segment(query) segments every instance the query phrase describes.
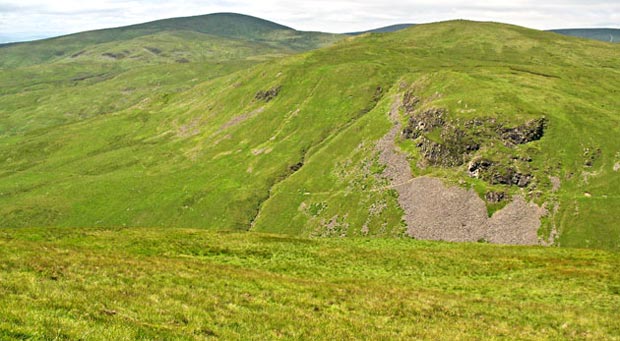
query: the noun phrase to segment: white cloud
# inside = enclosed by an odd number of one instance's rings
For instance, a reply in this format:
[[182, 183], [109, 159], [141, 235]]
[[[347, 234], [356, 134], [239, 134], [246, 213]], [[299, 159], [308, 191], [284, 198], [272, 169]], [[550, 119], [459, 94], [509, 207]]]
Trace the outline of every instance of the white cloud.
[[0, 40], [16, 40], [133, 24], [164, 18], [222, 12], [235, 12], [256, 16], [299, 29], [335, 32], [346, 32], [362, 30], [399, 23], [420, 23], [454, 19], [465, 19], [503, 22], [541, 29], [572, 27], [620, 27], [620, 0], [519, 0], [508, 2], [504, 1], [456, 0], [442, 1], [420, 0], [325, 0], [303, 1], [279, 0], [202, 0], [100, 0], [95, 2], [80, 0], [0, 0]]

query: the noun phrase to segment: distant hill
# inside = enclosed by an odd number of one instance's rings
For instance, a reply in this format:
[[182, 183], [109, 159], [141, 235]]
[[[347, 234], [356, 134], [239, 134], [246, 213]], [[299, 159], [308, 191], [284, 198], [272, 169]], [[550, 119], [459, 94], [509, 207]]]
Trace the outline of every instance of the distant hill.
[[596, 28], [598, 29], [564, 29], [550, 30], [553, 32], [565, 35], [584, 38], [592, 39], [607, 42], [620, 43], [620, 29]]
[[416, 25], [414, 24], [395, 24], [397, 25], [392, 25], [365, 31], [346, 33], [348, 35], [359, 35], [367, 33], [384, 33], [395, 32]]
[[[602, 28], [600, 29], [565, 29], [549, 30], [552, 32], [564, 35], [609, 42], [620, 43], [620, 29], [610, 29]], [[370, 30], [347, 33], [345, 34], [354, 36], [369, 33], [381, 33], [394, 32], [402, 30], [415, 25], [416, 24], [398, 24]]]
[[[230, 13], [217, 13], [198, 16], [167, 19], [129, 26], [84, 32], [36, 41], [0, 45], [0, 67], [21, 66], [38, 64], [61, 59], [83, 53], [87, 49], [99, 44], [114, 43], [114, 47], [125, 42], [149, 36], [164, 34], [180, 36], [185, 41], [196, 39], [202, 41], [208, 40], [212, 37], [227, 39], [229, 44], [231, 39], [236, 41], [236, 45], [249, 44], [253, 49], [260, 45], [259, 54], [268, 49], [278, 53], [288, 53], [305, 51], [328, 45], [343, 38], [339, 35], [327, 33], [297, 31], [291, 28], [265, 20], [245, 15]], [[112, 54], [118, 55], [118, 52], [111, 51]]]

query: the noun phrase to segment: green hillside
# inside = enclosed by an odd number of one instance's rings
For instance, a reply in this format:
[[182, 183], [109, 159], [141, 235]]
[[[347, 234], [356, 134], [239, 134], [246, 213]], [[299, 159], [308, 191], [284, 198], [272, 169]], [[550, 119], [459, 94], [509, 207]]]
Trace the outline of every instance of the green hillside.
[[[97, 44], [81, 55], [89, 67], [89, 78], [71, 81], [65, 75], [80, 62], [62, 59], [50, 64], [3, 70], [0, 154], [0, 225], [7, 227], [103, 227], [136, 226], [249, 230], [305, 236], [411, 236], [422, 239], [607, 248], [620, 249], [620, 140], [613, 138], [620, 133], [620, 56], [617, 45], [581, 40], [503, 24], [454, 21], [418, 26], [394, 33], [347, 38], [333, 46], [252, 66], [256, 59], [227, 40], [218, 42], [225, 53], [241, 53], [240, 59], [183, 63], [169, 61], [179, 57], [170, 52], [164, 64], [148, 65], [155, 57], [127, 46], [130, 55], [150, 61], [137, 68], [128, 64], [124, 75], [105, 78], [108, 71], [132, 62], [120, 57], [101, 64], [94, 62], [108, 46]], [[147, 35], [131, 39], [147, 39], [168, 44], [169, 39]], [[264, 55], [272, 55], [275, 44], [264, 44]], [[41, 83], [20, 84], [21, 79], [41, 79]]]
[[620, 323], [616, 315], [620, 303], [617, 253], [588, 250], [423, 242], [406, 239], [307, 239], [251, 233], [215, 233], [206, 230], [162, 229], [25, 228], [0, 230], [0, 339], [136, 340], [165, 339], [185, 340], [222, 339], [301, 339], [324, 340], [342, 339], [439, 340], [471, 339], [571, 339], [612, 340], [620, 338]]
[[0, 45], [0, 135], [10, 135], [68, 123], [125, 109], [153, 97], [164, 96], [186, 90], [199, 83], [263, 61], [331, 44], [341, 38], [336, 35], [311, 32], [301, 32], [264, 20], [243, 15], [222, 13], [186, 18], [177, 18], [118, 28], [87, 32], [39, 41], [5, 45]]

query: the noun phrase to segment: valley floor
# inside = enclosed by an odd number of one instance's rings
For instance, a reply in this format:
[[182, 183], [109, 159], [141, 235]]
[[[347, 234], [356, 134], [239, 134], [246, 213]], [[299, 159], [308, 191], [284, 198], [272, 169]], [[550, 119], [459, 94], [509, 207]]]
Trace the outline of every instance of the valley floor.
[[408, 339], [507, 338], [530, 339], [620, 339], [620, 322], [616, 316], [620, 306], [619, 254], [605, 251], [532, 247], [501, 246], [476, 243], [464, 244], [385, 239], [303, 239], [257, 233], [217, 232], [188, 229], [43, 229], [0, 229], [0, 339], [200, 339], [211, 338], [234, 339]]

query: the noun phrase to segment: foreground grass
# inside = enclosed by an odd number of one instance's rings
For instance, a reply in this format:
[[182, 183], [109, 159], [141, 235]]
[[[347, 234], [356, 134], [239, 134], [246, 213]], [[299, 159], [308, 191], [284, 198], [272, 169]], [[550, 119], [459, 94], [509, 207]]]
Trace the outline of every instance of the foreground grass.
[[302, 239], [255, 233], [224, 233], [187, 229], [29, 229], [0, 229], [0, 339], [171, 339], [235, 338], [338, 339], [347, 338], [386, 339], [425, 338], [431, 339], [478, 338], [541, 338], [620, 339], [620, 323], [616, 316], [620, 303], [620, 282], [618, 276], [618, 254], [604, 251], [532, 247], [509, 247], [480, 244], [456, 244], [386, 239]]

